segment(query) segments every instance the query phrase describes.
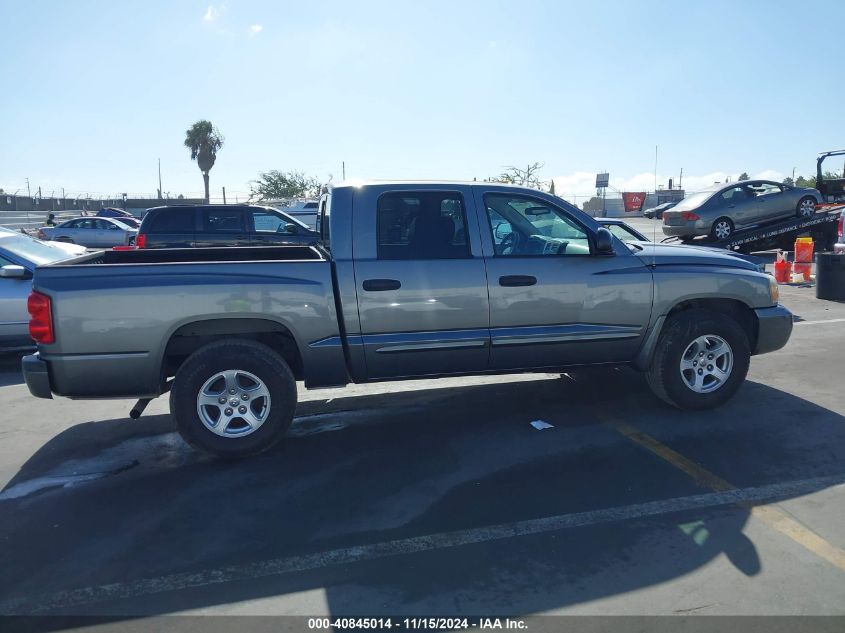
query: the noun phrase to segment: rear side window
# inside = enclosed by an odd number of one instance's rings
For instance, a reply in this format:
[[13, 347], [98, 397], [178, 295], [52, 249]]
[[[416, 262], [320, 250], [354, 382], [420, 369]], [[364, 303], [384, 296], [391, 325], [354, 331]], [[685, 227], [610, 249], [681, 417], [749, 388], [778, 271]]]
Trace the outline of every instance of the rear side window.
[[152, 217], [148, 227], [145, 227], [147, 233], [156, 234], [193, 233], [195, 229], [194, 220], [195, 209], [170, 209], [158, 212]]
[[236, 233], [245, 231], [244, 214], [241, 209], [203, 209], [202, 214], [203, 222], [202, 222], [204, 232], [222, 233]]
[[408, 260], [469, 258], [471, 256], [467, 239], [465, 207], [462, 195], [454, 192], [394, 192], [382, 195], [378, 202], [378, 258], [384, 260]]

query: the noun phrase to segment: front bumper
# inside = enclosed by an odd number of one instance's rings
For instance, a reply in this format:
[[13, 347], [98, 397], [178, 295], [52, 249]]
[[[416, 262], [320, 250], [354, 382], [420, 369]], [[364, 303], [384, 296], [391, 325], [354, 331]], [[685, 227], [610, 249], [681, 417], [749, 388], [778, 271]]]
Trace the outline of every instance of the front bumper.
[[37, 354], [24, 356], [22, 360], [22, 371], [25, 382], [31, 394], [36, 397], [50, 399], [52, 398], [52, 392], [47, 363], [40, 359], [39, 355]]
[[785, 346], [789, 339], [793, 328], [793, 314], [786, 308], [779, 304], [772, 307], [755, 309], [758, 321], [758, 334], [754, 354], [762, 354], [778, 350]]

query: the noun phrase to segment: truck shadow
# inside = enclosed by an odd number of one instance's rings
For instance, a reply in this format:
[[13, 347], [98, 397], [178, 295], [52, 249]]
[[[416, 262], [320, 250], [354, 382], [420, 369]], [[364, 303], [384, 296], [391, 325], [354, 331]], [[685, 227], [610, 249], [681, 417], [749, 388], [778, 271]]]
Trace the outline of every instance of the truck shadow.
[[[173, 433], [168, 416], [152, 416], [139, 426], [118, 419], [78, 425], [55, 437], [32, 457], [0, 495], [0, 565], [17, 572], [0, 579], [0, 606], [17, 613], [94, 614], [116, 619], [210, 609], [343, 615], [364, 614], [526, 614], [574, 606], [678, 579], [723, 555], [752, 583], [764, 563], [754, 542], [743, 533], [749, 509], [725, 504], [699, 510], [672, 510], [671, 500], [707, 493], [684, 474], [626, 439], [595, 412], [598, 403], [741, 488], [840, 475], [845, 454], [845, 420], [834, 412], [758, 383], [748, 382], [736, 398], [717, 412], [685, 414], [660, 406], [646, 392], [641, 377], [627, 371], [609, 371], [582, 378], [548, 378], [303, 402], [289, 440], [269, 453], [241, 462], [217, 462], [187, 449]], [[442, 541], [431, 549], [407, 548], [411, 539], [444, 533], [477, 534], [478, 528], [625, 507], [666, 499], [667, 512], [600, 521], [513, 538]], [[106, 593], [99, 602], [60, 607], [56, 593], [115, 582], [146, 590]], [[239, 569], [236, 581], [185, 588], [174, 574]], [[350, 562], [333, 552], [389, 541], [380, 554]], [[753, 414], [765, 402], [772, 412], [767, 420]], [[55, 479], [75, 473], [101, 475], [81, 480]], [[554, 426], [541, 432], [529, 424], [537, 419]], [[47, 628], [64, 628], [58, 619]]]

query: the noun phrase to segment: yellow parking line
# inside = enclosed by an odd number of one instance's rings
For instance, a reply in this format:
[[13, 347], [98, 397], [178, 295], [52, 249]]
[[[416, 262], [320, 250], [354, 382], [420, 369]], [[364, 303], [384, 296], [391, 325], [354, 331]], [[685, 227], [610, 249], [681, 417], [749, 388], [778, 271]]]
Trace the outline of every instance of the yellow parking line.
[[[829, 542], [796, 520], [779, 507], [772, 505], [754, 505], [750, 503], [740, 503], [736, 505], [750, 511], [751, 515], [841, 570], [845, 572], [845, 551]], [[735, 490], [736, 487], [647, 434], [605, 412], [599, 411], [598, 416], [602, 422], [633, 442], [641, 446], [688, 475], [699, 485], [717, 492]]]

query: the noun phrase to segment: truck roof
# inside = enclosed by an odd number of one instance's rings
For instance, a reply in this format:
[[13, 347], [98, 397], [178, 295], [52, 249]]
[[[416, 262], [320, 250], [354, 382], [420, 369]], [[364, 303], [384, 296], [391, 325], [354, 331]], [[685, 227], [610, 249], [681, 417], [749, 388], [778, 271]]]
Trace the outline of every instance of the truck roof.
[[364, 179], [349, 179], [335, 183], [330, 183], [326, 186], [330, 189], [353, 187], [378, 186], [418, 186], [431, 187], [454, 186], [478, 186], [486, 188], [520, 189], [529, 192], [538, 192], [539, 190], [530, 187], [508, 183], [481, 181], [472, 181], [437, 179], [428, 180], [422, 179], [394, 180]]

